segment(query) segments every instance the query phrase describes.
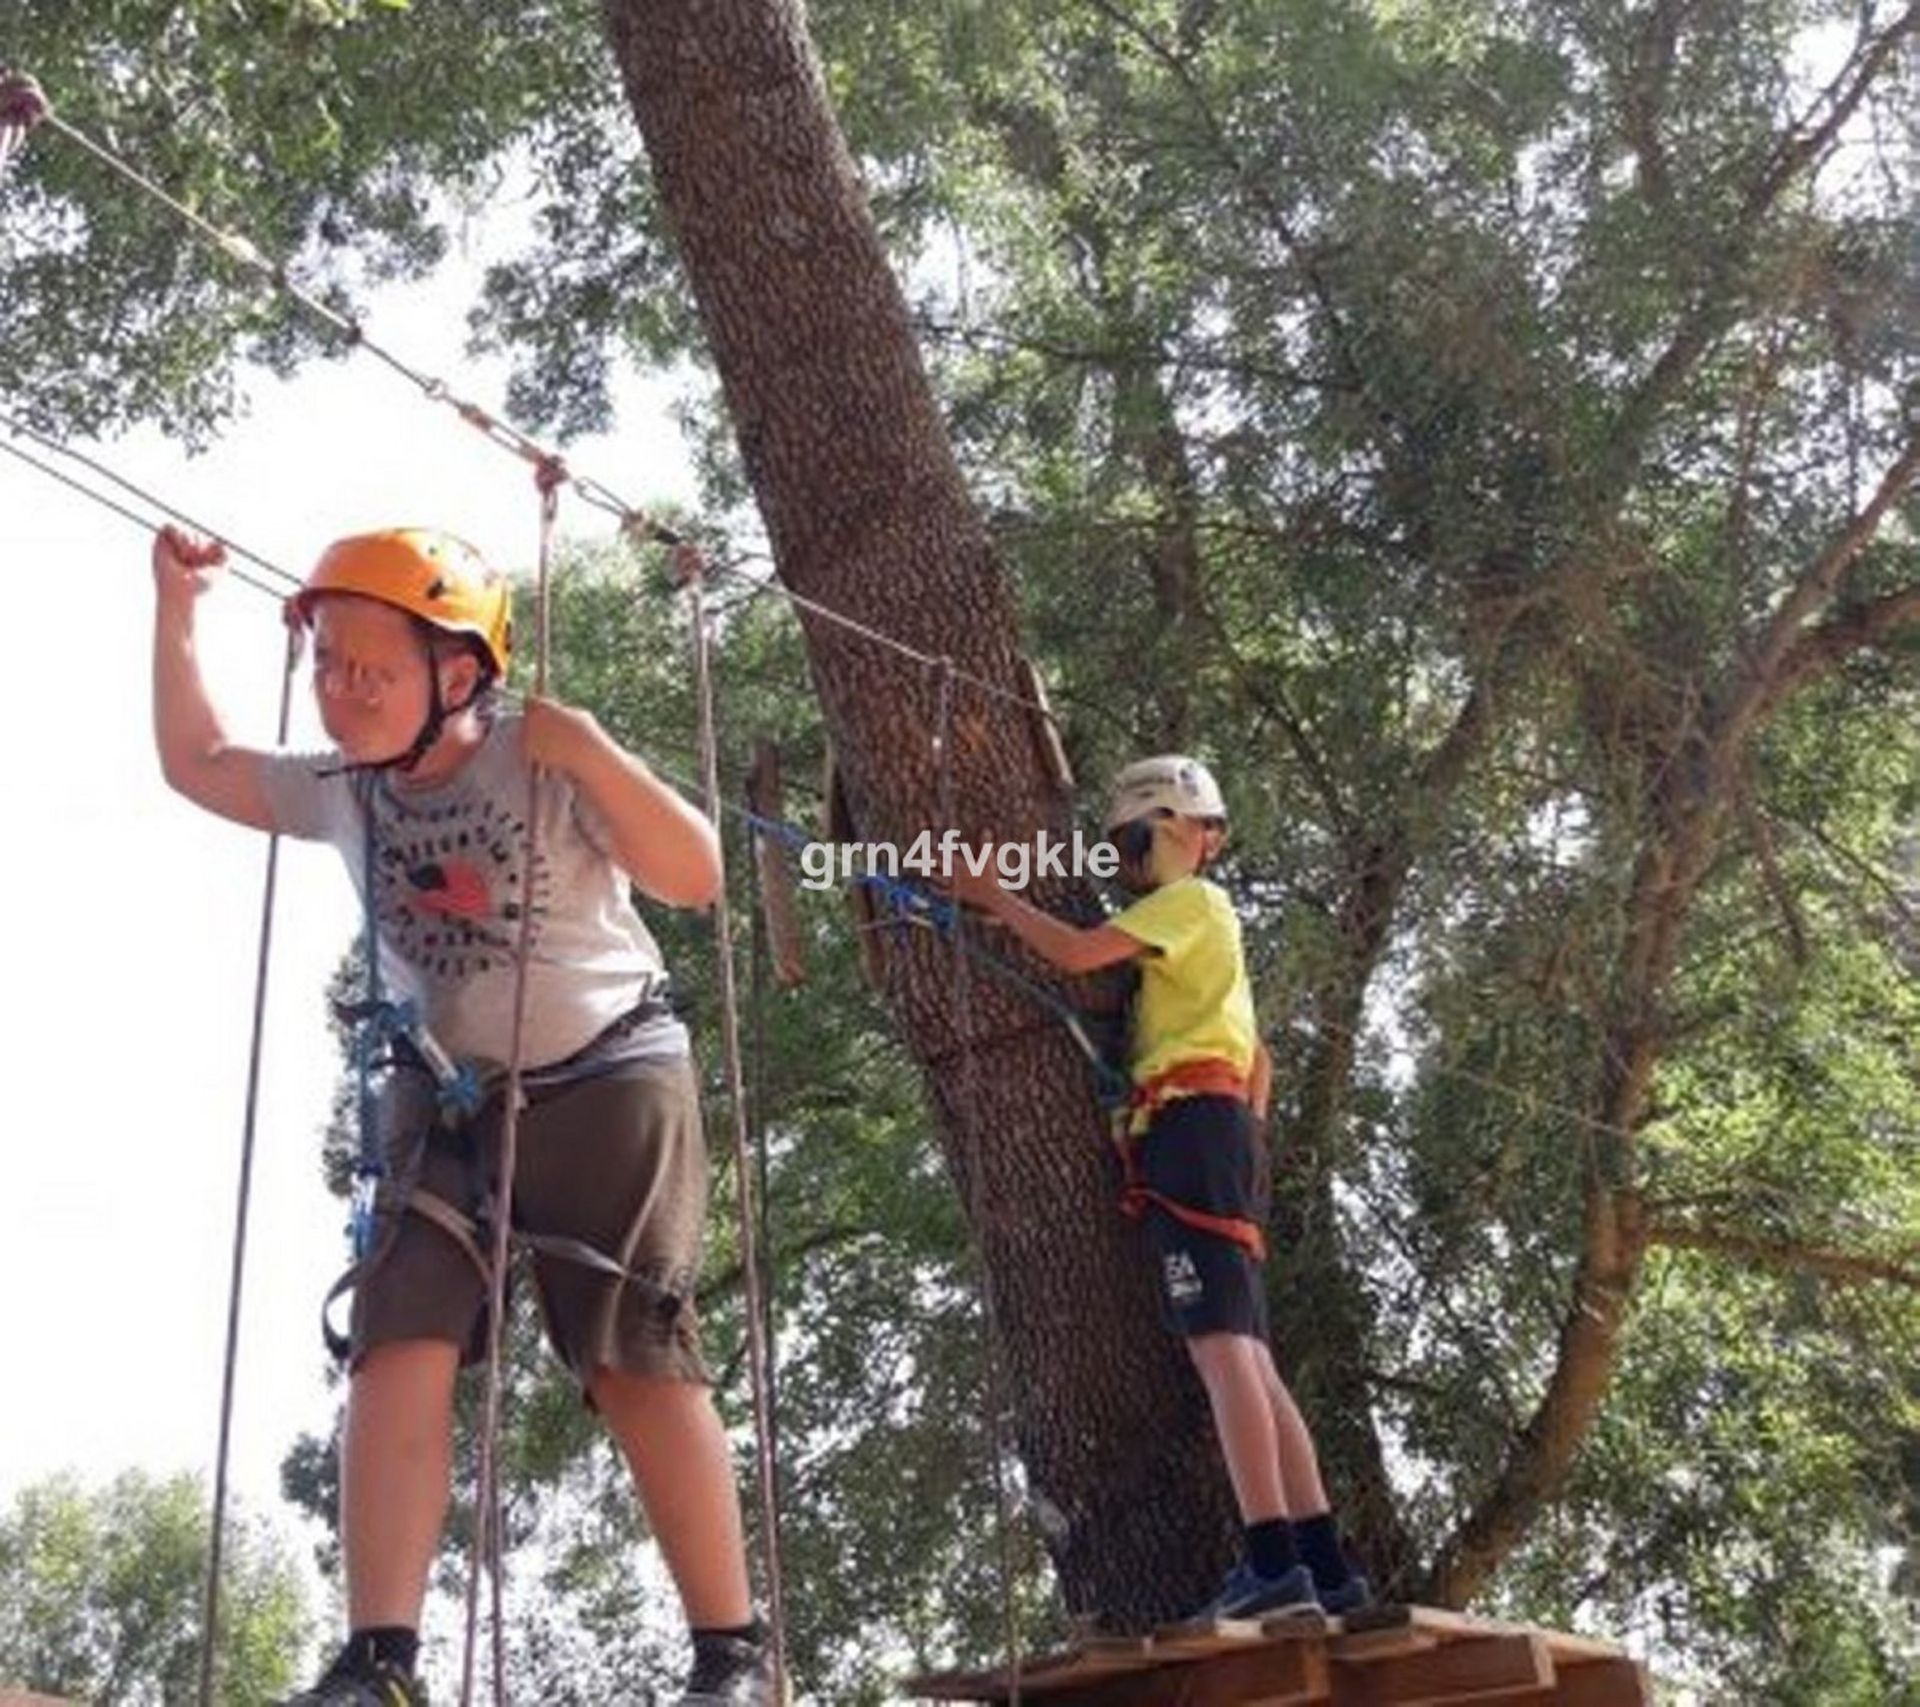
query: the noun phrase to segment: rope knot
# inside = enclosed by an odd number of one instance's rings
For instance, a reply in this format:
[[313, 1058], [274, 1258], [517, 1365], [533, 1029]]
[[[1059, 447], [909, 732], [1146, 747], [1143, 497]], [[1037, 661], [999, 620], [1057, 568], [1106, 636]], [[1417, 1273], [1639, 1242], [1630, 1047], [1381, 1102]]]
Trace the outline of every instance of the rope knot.
[[667, 561], [667, 573], [676, 587], [684, 589], [702, 581], [705, 573], [705, 558], [698, 546], [689, 541], [682, 540], [669, 546]]
[[52, 114], [51, 104], [36, 79], [26, 73], [0, 67], [0, 130], [17, 131], [23, 136]]

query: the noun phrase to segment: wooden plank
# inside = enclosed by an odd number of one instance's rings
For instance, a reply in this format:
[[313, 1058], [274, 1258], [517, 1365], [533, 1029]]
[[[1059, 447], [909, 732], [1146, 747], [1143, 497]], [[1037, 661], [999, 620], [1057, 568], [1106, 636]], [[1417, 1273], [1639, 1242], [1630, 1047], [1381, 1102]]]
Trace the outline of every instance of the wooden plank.
[[1545, 1629], [1539, 1627], [1483, 1618], [1443, 1609], [1414, 1606], [1406, 1609], [1412, 1626], [1446, 1640], [1472, 1638], [1490, 1635], [1524, 1635], [1537, 1637], [1547, 1642], [1556, 1660], [1602, 1660], [1620, 1657], [1622, 1652], [1618, 1643]]
[[1417, 1628], [1410, 1621], [1355, 1629], [1350, 1619], [1346, 1630], [1331, 1643], [1331, 1650], [1336, 1658], [1345, 1661], [1371, 1660], [1400, 1654], [1428, 1652], [1440, 1646], [1440, 1637]]
[[[1193, 1621], [1163, 1628], [1150, 1637], [1091, 1637], [1067, 1651], [1034, 1658], [1023, 1667], [1021, 1693], [1056, 1707], [1173, 1707], [1177, 1704], [1334, 1703], [1339, 1707], [1422, 1707], [1426, 1704], [1486, 1703], [1490, 1707], [1647, 1707], [1652, 1698], [1644, 1670], [1612, 1644], [1420, 1607], [1374, 1607], [1349, 1617], [1342, 1628], [1308, 1619]], [[904, 1685], [905, 1692], [927, 1701], [1006, 1702], [1011, 1693], [1005, 1673], [997, 1669], [923, 1677]]]
[[1198, 1656], [1234, 1649], [1262, 1639], [1262, 1624], [1256, 1619], [1198, 1618], [1156, 1627], [1150, 1637], [1150, 1650], [1157, 1658]]
[[[1021, 1694], [1050, 1694], [1114, 1672], [1137, 1671], [1145, 1661], [1138, 1657], [1108, 1656], [1078, 1651], [1038, 1657], [1023, 1664], [1021, 1671]], [[1005, 1667], [997, 1666], [989, 1669], [950, 1671], [908, 1678], [901, 1685], [901, 1693], [911, 1699], [932, 1701], [993, 1702], [1006, 1700], [1011, 1692]]]
[[[762, 916], [774, 980], [782, 989], [794, 989], [806, 981], [805, 939], [798, 920], [797, 901], [788, 850], [772, 836], [757, 832], [752, 839]], [[777, 746], [763, 738], [755, 741], [753, 762], [745, 784], [749, 809], [758, 816], [777, 822], [785, 818], [784, 788]]]
[[[1027, 1657], [1021, 1666], [1021, 1694], [1053, 1694], [1113, 1674], [1135, 1672], [1155, 1665], [1147, 1637], [1094, 1637], [1071, 1649]], [[935, 1673], [907, 1679], [900, 1685], [902, 1694], [916, 1699], [973, 1702], [1006, 1700], [1012, 1693], [1005, 1666], [984, 1669]]]
[[1338, 1640], [1331, 1649], [1335, 1657], [1349, 1659], [1411, 1651], [1423, 1651], [1437, 1645], [1437, 1637], [1416, 1628], [1414, 1621], [1416, 1608], [1403, 1604], [1377, 1604], [1347, 1615], [1341, 1622]]
[[1066, 1707], [1180, 1707], [1321, 1707], [1332, 1699], [1326, 1656], [1318, 1642], [1285, 1642], [1252, 1645], [1239, 1652], [1221, 1651], [1211, 1656], [1091, 1683], [1087, 1689], [1055, 1698]]
[[0, 1707], [80, 1707], [80, 1704], [64, 1699], [0, 1686]]
[[[1324, 1680], [1326, 1669], [1320, 1626], [1309, 1620], [1278, 1622], [1270, 1630], [1251, 1620], [1211, 1620], [1203, 1624], [1171, 1626], [1149, 1638], [1093, 1638], [1075, 1650], [1030, 1661], [1022, 1670], [1021, 1693], [1063, 1701], [1106, 1701], [1106, 1695], [1093, 1688], [1120, 1677], [1149, 1677], [1154, 1692], [1170, 1688], [1177, 1669], [1182, 1686], [1214, 1690], [1213, 1674], [1220, 1662], [1312, 1644], [1313, 1658], [1306, 1662]], [[1004, 1668], [974, 1672], [938, 1674], [909, 1680], [901, 1687], [906, 1695], [934, 1700], [1005, 1701], [1012, 1691]], [[1276, 1676], [1261, 1684], [1263, 1693], [1253, 1699], [1293, 1700], [1294, 1694], [1274, 1693], [1281, 1686], [1296, 1687], [1295, 1660], [1272, 1661]], [[1264, 1663], [1252, 1667], [1256, 1681], [1264, 1676]], [[1300, 1699], [1326, 1699], [1324, 1682], [1319, 1696]]]
[[1559, 1673], [1555, 1699], [1560, 1707], [1651, 1707], [1653, 1696], [1646, 1667], [1624, 1656], [1617, 1655], [1597, 1661], [1555, 1662]]
[[1530, 1635], [1462, 1636], [1421, 1651], [1367, 1658], [1357, 1662], [1337, 1660], [1333, 1673], [1335, 1707], [1425, 1707], [1429, 1704], [1479, 1702], [1516, 1704], [1527, 1701], [1551, 1701], [1557, 1672], [1545, 1641]]
[[1025, 693], [1032, 705], [1028, 712], [1031, 730], [1040, 760], [1062, 798], [1070, 798], [1075, 790], [1075, 779], [1056, 719], [1053, 714], [1044, 678], [1030, 658], [1023, 656], [1018, 663]]

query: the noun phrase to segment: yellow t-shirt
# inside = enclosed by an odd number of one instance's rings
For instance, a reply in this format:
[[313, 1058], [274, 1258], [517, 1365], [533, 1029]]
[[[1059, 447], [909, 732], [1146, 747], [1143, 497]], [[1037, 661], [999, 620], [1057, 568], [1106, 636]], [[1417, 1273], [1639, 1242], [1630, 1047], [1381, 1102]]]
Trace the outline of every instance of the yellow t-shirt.
[[1243, 954], [1240, 923], [1224, 890], [1195, 874], [1169, 883], [1147, 894], [1112, 919], [1114, 926], [1155, 951], [1139, 957], [1141, 979], [1134, 1012], [1131, 1072], [1135, 1084], [1144, 1084], [1176, 1064], [1199, 1059], [1225, 1059], [1244, 1077], [1250, 1073], [1258, 1049], [1257, 1021]]

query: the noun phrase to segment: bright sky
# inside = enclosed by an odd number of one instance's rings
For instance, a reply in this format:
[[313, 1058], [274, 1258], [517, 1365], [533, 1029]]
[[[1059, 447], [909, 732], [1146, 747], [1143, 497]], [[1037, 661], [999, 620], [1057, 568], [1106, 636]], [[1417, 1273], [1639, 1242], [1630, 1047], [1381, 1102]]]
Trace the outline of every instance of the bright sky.
[[[62, 1467], [96, 1481], [127, 1467], [202, 1470], [211, 1484], [266, 839], [203, 814], [164, 788], [152, 752], [147, 701], [152, 603], [147, 541], [126, 521], [0, 454], [0, 564], [7, 576], [11, 654], [0, 674], [0, 717], [13, 757], [0, 883], [13, 898], [5, 1027], [7, 1174], [0, 1215], [0, 1497]], [[362, 357], [250, 383], [251, 410], [211, 452], [192, 460], [155, 432], [82, 449], [171, 504], [297, 574], [332, 537], [373, 526], [422, 521], [454, 528], [506, 567], [529, 566], [537, 538], [534, 487], [524, 467], [376, 362]], [[325, 1027], [324, 984], [358, 921], [348, 877], [331, 848], [284, 845], [253, 1192], [233, 1462], [236, 1491], [256, 1512], [278, 1505], [278, 1462], [299, 1431], [325, 1432], [334, 1411], [317, 1324], [318, 1300], [346, 1259], [342, 1206], [323, 1190], [317, 1156], [338, 1061]], [[202, 602], [205, 671], [233, 734], [271, 745], [283, 647], [276, 606], [251, 588], [228, 582]], [[373, 336], [490, 408], [504, 395], [504, 369], [466, 364], [460, 346], [480, 256], [467, 256], [428, 285], [385, 293], [369, 317]], [[693, 477], [659, 385], [624, 386], [617, 438], [568, 447], [571, 461], [635, 502], [693, 497]], [[611, 518], [563, 501], [562, 529], [575, 537], [606, 537]], [[295, 744], [319, 741], [304, 676], [296, 700]]]

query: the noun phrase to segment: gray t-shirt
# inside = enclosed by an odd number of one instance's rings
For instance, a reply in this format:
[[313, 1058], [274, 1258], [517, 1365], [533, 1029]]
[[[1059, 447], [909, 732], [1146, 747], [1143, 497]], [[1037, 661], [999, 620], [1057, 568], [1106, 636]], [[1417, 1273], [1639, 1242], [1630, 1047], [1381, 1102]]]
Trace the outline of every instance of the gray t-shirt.
[[[659, 947], [632, 904], [627, 877], [613, 862], [604, 821], [564, 774], [542, 773], [537, 853], [531, 882], [524, 869], [528, 773], [520, 714], [501, 711], [467, 764], [439, 785], [418, 789], [397, 785], [391, 772], [319, 774], [343, 762], [338, 752], [269, 754], [262, 779], [278, 830], [293, 837], [330, 842], [340, 850], [365, 903], [367, 806], [373, 817], [373, 883], [381, 978], [388, 994], [414, 999], [429, 1031], [447, 1052], [484, 1069], [506, 1065], [511, 1052], [515, 967], [523, 907], [534, 909], [521, 1060], [531, 1069], [569, 1058], [638, 1004], [664, 977]], [[641, 1024], [621, 1038], [614, 1051], [621, 1060], [662, 1059], [689, 1052], [685, 1027], [663, 1016]]]

